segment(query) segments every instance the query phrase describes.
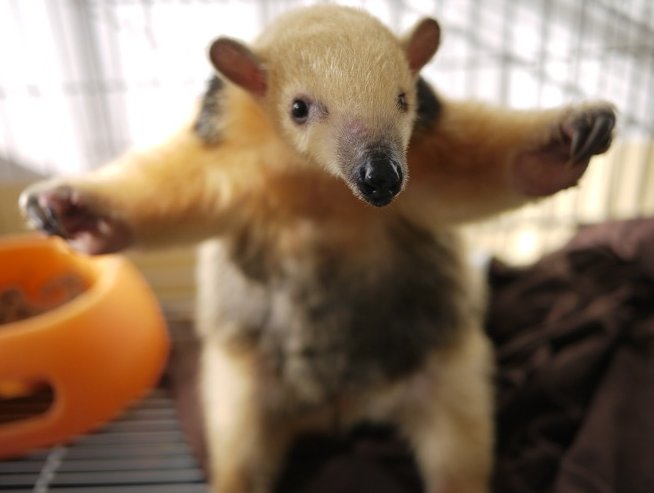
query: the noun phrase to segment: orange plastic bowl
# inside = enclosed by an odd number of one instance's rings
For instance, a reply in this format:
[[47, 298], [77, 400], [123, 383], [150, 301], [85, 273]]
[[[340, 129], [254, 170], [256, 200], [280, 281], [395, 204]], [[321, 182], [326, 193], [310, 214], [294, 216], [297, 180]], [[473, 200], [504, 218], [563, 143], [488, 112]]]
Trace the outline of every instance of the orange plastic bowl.
[[42, 414], [0, 425], [0, 458], [15, 456], [31, 449], [56, 444], [97, 427], [113, 417], [155, 385], [164, 367], [169, 347], [169, 342], [164, 320], [157, 302], [146, 283], [137, 271], [125, 258], [115, 255], [88, 257], [74, 253], [61, 240], [32, 235], [0, 239], [0, 291], [17, 288], [28, 299], [62, 295], [56, 291], [44, 292], [43, 287], [55, 279], [71, 275], [81, 280], [85, 288], [82, 293], [58, 307], [23, 320], [0, 324], [0, 399], [12, 397], [1, 393], [17, 393], [45, 383], [54, 391], [52, 405]]

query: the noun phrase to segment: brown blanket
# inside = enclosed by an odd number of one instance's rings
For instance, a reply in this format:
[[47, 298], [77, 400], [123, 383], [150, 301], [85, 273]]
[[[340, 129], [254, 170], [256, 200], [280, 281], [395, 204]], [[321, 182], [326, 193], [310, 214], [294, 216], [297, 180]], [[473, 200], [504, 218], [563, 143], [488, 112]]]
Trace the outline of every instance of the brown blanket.
[[492, 297], [487, 330], [497, 345], [498, 377], [498, 457], [495, 484], [496, 492], [605, 493], [644, 493], [654, 491], [654, 469], [650, 463], [654, 457], [654, 362], [652, 356], [654, 329], [654, 220], [641, 219], [584, 228], [564, 249], [546, 257], [530, 268], [519, 270], [495, 264], [491, 270]]
[[[654, 468], [649, 463], [654, 456], [654, 220], [641, 219], [585, 228], [566, 248], [546, 257], [527, 269], [514, 269], [495, 262], [490, 269], [491, 299], [487, 330], [498, 348], [497, 462], [494, 486], [495, 493], [649, 493], [654, 491]], [[344, 437], [307, 436], [293, 450], [278, 490], [285, 493], [359, 493], [366, 490], [381, 493], [415, 493], [423, 490], [408, 448], [387, 429], [363, 427]], [[193, 341], [180, 341], [171, 367], [181, 417], [192, 444], [201, 461], [205, 456], [195, 390], [195, 350]]]

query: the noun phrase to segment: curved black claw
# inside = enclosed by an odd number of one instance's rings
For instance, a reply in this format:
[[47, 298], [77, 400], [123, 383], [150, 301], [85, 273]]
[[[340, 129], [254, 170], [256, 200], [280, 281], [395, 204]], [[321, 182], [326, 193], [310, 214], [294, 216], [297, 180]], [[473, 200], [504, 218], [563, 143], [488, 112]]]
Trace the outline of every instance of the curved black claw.
[[48, 206], [41, 206], [38, 193], [28, 195], [22, 206], [23, 210], [28, 219], [36, 228], [41, 230], [49, 235], [56, 235], [65, 237], [66, 232], [53, 209]]
[[606, 151], [610, 145], [616, 121], [616, 116], [612, 109], [607, 108], [603, 108], [585, 115], [574, 121], [572, 125], [574, 129], [572, 137], [570, 153], [571, 153], [571, 162], [576, 163], [586, 161], [596, 154]]

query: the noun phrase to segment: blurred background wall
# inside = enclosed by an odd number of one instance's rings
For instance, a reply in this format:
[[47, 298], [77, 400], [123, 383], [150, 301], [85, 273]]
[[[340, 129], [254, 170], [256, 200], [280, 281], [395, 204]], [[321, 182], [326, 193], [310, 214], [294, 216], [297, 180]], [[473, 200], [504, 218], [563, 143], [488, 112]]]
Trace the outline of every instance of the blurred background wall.
[[[22, 185], [39, 177], [77, 173], [100, 165], [134, 145], [144, 145], [162, 139], [189, 118], [194, 104], [211, 72], [206, 54], [209, 43], [220, 34], [252, 41], [264, 23], [285, 10], [312, 2], [299, 1], [159, 0], [0, 0], [0, 234], [21, 228], [14, 201]], [[408, 28], [421, 16], [430, 15], [440, 20], [444, 34], [442, 48], [423, 74], [446, 98], [474, 98], [518, 108], [547, 107], [584, 99], [604, 98], [613, 102], [620, 111], [618, 138], [609, 155], [595, 159], [581, 186], [540, 204], [469, 229], [474, 247], [517, 263], [526, 263], [561, 244], [582, 223], [649, 214], [654, 210], [654, 7], [651, 0], [363, 0], [338, 2], [367, 9], [398, 33]], [[191, 251], [184, 250], [135, 256], [167, 305], [180, 312], [189, 312], [193, 281]]]

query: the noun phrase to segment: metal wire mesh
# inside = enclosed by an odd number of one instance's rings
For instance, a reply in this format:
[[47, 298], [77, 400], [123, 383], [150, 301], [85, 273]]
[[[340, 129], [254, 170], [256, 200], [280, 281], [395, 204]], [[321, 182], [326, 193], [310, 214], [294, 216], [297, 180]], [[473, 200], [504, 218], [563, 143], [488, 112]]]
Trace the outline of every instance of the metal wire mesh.
[[[34, 451], [25, 456], [11, 460], [0, 461], [0, 490], [4, 493], [44, 493], [50, 491], [61, 493], [182, 493], [201, 493], [207, 491], [204, 475], [191, 452], [178, 422], [172, 399], [165, 390], [158, 389], [119, 418], [94, 433], [76, 438], [69, 443], [51, 448]], [[38, 395], [21, 401], [0, 406], [0, 421], [5, 415], [16, 414], [23, 415], [40, 404]]]

